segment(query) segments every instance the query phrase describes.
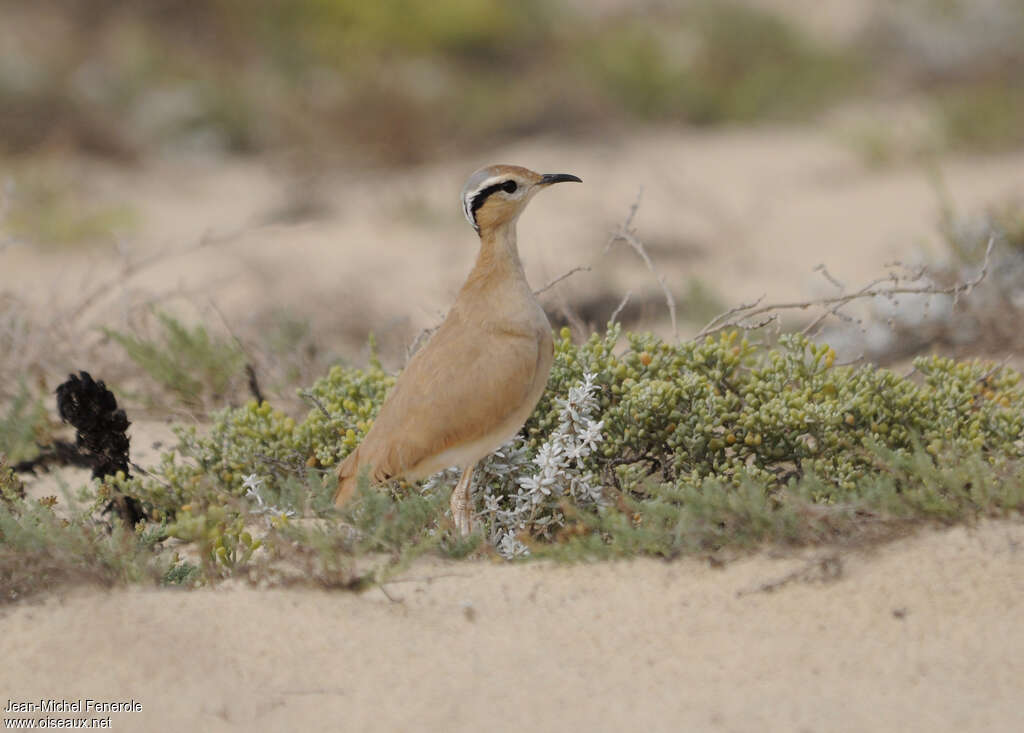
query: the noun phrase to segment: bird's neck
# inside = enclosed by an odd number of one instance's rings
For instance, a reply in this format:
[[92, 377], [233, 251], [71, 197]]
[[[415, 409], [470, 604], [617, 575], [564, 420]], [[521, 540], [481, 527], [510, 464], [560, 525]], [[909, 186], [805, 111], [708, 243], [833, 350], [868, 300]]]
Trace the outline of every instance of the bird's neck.
[[495, 280], [515, 279], [525, 282], [525, 276], [518, 252], [515, 221], [497, 227], [483, 230], [480, 235], [481, 245], [475, 265], [467, 281], [467, 287], [472, 283], [482, 285], [491, 283]]

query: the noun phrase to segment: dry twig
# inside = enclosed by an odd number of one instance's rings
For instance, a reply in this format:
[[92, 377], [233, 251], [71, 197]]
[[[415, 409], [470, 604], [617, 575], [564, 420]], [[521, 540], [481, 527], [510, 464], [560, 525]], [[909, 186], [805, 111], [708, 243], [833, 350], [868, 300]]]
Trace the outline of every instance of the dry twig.
[[663, 276], [658, 273], [643, 244], [636, 236], [633, 221], [638, 211], [642, 195], [642, 188], [632, 205], [626, 218], [617, 230], [613, 232], [605, 248], [606, 253], [615, 242], [624, 242], [630, 245], [641, 258], [649, 270], [655, 277], [664, 293], [671, 320], [674, 338], [678, 339], [679, 334], [676, 313], [676, 304]]
[[613, 312], [609, 320], [610, 324], [615, 322], [620, 314], [627, 304], [632, 294], [632, 290], [627, 292]]
[[533, 295], [538, 296], [574, 274], [583, 271], [589, 272], [592, 268], [588, 265], [580, 265], [572, 268], [566, 272], [550, 281], [546, 285], [539, 289], [534, 291]]
[[[881, 297], [891, 298], [897, 295], [947, 295], [952, 297], [955, 304], [961, 296], [968, 294], [987, 277], [995, 238], [989, 237], [982, 267], [977, 277], [945, 287], [940, 287], [930, 282], [923, 285], [906, 285], [910, 282], [921, 282], [926, 272], [920, 270], [902, 276], [894, 272], [885, 277], [875, 279], [859, 289], [852, 292], [815, 300], [773, 303], [760, 305], [764, 296], [749, 304], [742, 304], [714, 318], [694, 336], [694, 341], [731, 328], [750, 330], [761, 328], [777, 319], [781, 310], [804, 310], [817, 307], [824, 308], [824, 312], [803, 329], [803, 333], [809, 333], [830, 315], [841, 317], [839, 310], [854, 301], [870, 298]], [[747, 323], [748, 319], [770, 313], [769, 318], [754, 324]], [[840, 283], [826, 273], [827, 279], [841, 287]], [[827, 272], [822, 266], [819, 271]]]

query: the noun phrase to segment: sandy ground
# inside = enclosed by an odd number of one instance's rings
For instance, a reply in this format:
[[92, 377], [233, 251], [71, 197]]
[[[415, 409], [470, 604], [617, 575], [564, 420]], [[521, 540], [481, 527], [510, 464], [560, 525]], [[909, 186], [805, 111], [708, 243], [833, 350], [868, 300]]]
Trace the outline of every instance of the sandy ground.
[[668, 563], [650, 560], [569, 567], [424, 561], [387, 588], [392, 600], [380, 592], [260, 591], [240, 588], [185, 592], [165, 590], [75, 591], [0, 609], [0, 689], [8, 700], [81, 699], [138, 701], [143, 710], [110, 714], [114, 731], [484, 730], [961, 731], [1013, 731], [1023, 726], [1024, 632], [1018, 620], [1024, 603], [1024, 525], [992, 522], [977, 528], [927, 532], [865, 553], [820, 549], [794, 557], [755, 556], [716, 569], [694, 559]]

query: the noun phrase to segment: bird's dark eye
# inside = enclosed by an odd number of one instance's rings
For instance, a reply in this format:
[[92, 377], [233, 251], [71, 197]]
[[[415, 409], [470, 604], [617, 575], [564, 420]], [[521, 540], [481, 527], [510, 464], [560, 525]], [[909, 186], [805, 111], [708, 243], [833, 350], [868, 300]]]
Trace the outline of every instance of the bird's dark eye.
[[516, 181], [512, 180], [507, 180], [502, 185], [502, 189], [507, 193], [514, 193], [518, 187]]

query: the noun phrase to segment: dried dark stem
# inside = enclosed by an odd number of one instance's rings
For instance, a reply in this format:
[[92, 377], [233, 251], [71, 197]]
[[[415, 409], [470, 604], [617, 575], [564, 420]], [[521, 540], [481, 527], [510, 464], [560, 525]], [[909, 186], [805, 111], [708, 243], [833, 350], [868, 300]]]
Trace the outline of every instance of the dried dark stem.
[[305, 389], [299, 391], [299, 396], [304, 399], [308, 400], [310, 402], [321, 411], [323, 415], [329, 419], [332, 417], [330, 413], [324, 405], [310, 390]]
[[381, 592], [385, 596], [389, 602], [394, 603], [400, 603], [404, 602], [404, 599], [394, 596], [388, 591], [383, 582], [378, 582], [377, 587]]
[[259, 385], [255, 369], [252, 363], [248, 363], [245, 365], [245, 369], [248, 379], [248, 385], [250, 392], [257, 403], [263, 403], [265, 400]]
[[80, 448], [72, 442], [64, 440], [54, 440], [51, 444], [43, 448], [35, 458], [21, 461], [10, 466], [14, 472], [35, 474], [37, 469], [48, 470], [51, 465], [66, 466], [93, 469], [97, 462], [96, 456]]

